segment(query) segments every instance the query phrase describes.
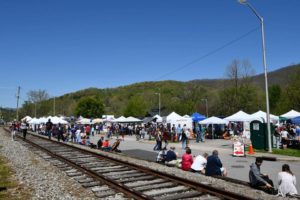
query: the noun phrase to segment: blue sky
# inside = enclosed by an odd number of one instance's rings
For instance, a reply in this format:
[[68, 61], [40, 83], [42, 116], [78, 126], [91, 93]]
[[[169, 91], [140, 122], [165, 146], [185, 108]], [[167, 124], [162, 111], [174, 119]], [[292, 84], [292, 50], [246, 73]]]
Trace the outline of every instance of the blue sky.
[[[261, 38], [258, 18], [245, 6], [238, 4], [236, 0], [222, 0], [217, 1], [207, 0], [89, 0], [25, 0], [1, 0], [0, 5], [0, 67], [1, 71], [0, 86], [0, 107], [16, 107], [16, 101], [15, 94], [18, 86], [21, 86], [21, 102], [27, 99], [26, 93], [30, 90], [44, 89], [52, 96], [58, 96], [71, 92], [90, 87], [104, 88], [121, 86], [144, 81], [174, 80], [185, 81], [196, 79], [225, 78], [225, 69], [233, 59], [248, 59], [258, 75], [263, 72], [261, 42]], [[300, 62], [300, 22], [300, 0], [248, 0], [265, 19], [265, 30], [268, 70], [271, 71]]]

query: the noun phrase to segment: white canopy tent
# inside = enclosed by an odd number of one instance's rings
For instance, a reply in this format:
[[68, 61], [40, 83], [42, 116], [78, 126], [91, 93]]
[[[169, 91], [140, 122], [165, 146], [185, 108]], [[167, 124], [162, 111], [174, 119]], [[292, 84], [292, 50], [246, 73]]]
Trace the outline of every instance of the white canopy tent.
[[[266, 116], [266, 112], [264, 112], [260, 110], [256, 112], [251, 115], [252, 117], [256, 118], [260, 118], [260, 121], [263, 122], [267, 122]], [[270, 119], [273, 124], [275, 124], [279, 121], [279, 117], [274, 115], [270, 114]]]
[[[211, 117], [210, 117], [199, 122], [200, 123], [198, 124], [207, 125], [211, 124], [213, 128], [213, 125], [216, 124], [218, 125], [221, 124], [225, 124], [225, 125], [229, 123], [227, 120], [223, 119], [213, 116]], [[213, 133], [212, 131], [212, 140], [214, 137], [214, 129], [212, 129]]]
[[39, 124], [39, 119], [35, 118], [33, 118], [27, 123], [32, 124]]
[[102, 123], [104, 120], [100, 118], [95, 118], [97, 119], [93, 119], [92, 122], [92, 123], [96, 124], [94, 123]]
[[29, 122], [32, 118], [29, 116], [27, 116], [21, 119], [21, 121], [22, 121], [26, 120], [24, 121]]
[[260, 118], [258, 117], [253, 117], [253, 116], [242, 111], [238, 111], [238, 112], [232, 115], [225, 118], [225, 120], [235, 122], [250, 122], [254, 120], [260, 120]]
[[212, 124], [228, 124], [229, 122], [227, 120], [223, 119], [213, 116], [211, 117], [210, 117], [199, 122], [201, 124], [207, 124], [205, 125]]
[[192, 128], [192, 122], [193, 124], [192, 118], [185, 118], [174, 112], [171, 113], [167, 116], [165, 120], [166, 120], [166, 123], [170, 123], [172, 127], [174, 123], [177, 128], [178, 124], [180, 124], [182, 128], [185, 123], [187, 127], [188, 128]]
[[290, 111], [286, 113], [281, 115], [280, 117], [285, 117], [283, 118], [291, 119], [297, 117], [299, 117], [300, 116], [300, 112], [293, 110]]
[[47, 119], [50, 119], [53, 124], [68, 124], [68, 122], [56, 116], [52, 117]]
[[141, 122], [143, 121], [139, 119], [131, 116], [127, 118], [126, 117], [126, 122], [135, 123]]
[[122, 116], [118, 118], [113, 121], [114, 122], [120, 122], [121, 123], [126, 122], [126, 118], [123, 116]]
[[243, 122], [243, 135], [247, 137], [248, 138], [250, 138], [250, 122], [256, 120], [262, 121], [260, 117], [256, 117], [246, 113], [242, 111], [238, 111], [238, 112], [224, 119], [230, 122]]
[[91, 120], [91, 119], [86, 118], [82, 118], [78, 120], [77, 119], [76, 123], [81, 124], [93, 124]]
[[156, 117], [156, 122], [157, 122], [161, 123], [163, 120], [161, 116], [157, 115], [153, 116], [152, 119], [155, 119]]

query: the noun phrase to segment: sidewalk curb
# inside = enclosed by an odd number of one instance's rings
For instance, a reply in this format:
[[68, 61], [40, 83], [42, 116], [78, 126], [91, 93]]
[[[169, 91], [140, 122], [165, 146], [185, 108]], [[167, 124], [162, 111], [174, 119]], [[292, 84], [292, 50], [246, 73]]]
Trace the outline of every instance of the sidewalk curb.
[[246, 154], [246, 156], [251, 157], [264, 157], [266, 158], [277, 159], [273, 161], [287, 161], [296, 162], [300, 162], [300, 157], [286, 157], [278, 156], [275, 154], [270, 154], [266, 153], [262, 154], [263, 153], [255, 154], [255, 153], [251, 155], [250, 154]]

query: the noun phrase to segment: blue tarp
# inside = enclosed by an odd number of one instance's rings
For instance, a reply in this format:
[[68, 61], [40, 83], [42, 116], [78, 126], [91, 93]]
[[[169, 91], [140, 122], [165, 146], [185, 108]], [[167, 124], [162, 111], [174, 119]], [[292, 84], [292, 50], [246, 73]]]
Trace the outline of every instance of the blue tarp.
[[192, 119], [194, 122], [198, 122], [203, 120], [207, 118], [205, 116], [200, 114], [196, 112], [192, 114]]
[[300, 117], [296, 117], [292, 119], [291, 118], [291, 122], [294, 124], [300, 124]]

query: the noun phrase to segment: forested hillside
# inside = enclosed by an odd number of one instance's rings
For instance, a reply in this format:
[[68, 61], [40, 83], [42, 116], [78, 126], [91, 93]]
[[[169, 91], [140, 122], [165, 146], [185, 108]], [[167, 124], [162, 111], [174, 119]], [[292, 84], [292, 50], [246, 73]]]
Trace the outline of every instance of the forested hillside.
[[[74, 116], [82, 115], [86, 117], [96, 117], [102, 114], [112, 114], [117, 116], [124, 115], [126, 116], [131, 115], [141, 117], [146, 115], [158, 113], [159, 99], [159, 95], [161, 102], [161, 115], [165, 115], [173, 111], [182, 114], [190, 114], [196, 111], [206, 114], [205, 99], [207, 99], [209, 115], [224, 116], [231, 114], [241, 109], [250, 113], [255, 112], [260, 109], [265, 111], [264, 74], [252, 76], [248, 76], [244, 74], [232, 74], [232, 76], [225, 79], [203, 80], [194, 80], [186, 82], [172, 81], [171, 80], [155, 82], [143, 82], [115, 88], [108, 88], [104, 89], [90, 88], [72, 93], [66, 94], [55, 99], [55, 114]], [[268, 73], [269, 83], [270, 108], [272, 113], [276, 114], [280, 114], [291, 109], [300, 110], [300, 64], [283, 68]], [[42, 116], [54, 114], [54, 109], [53, 105], [54, 99], [50, 99], [46, 98], [24, 103], [21, 111], [21, 115]], [[90, 111], [85, 113], [82, 110]]]

